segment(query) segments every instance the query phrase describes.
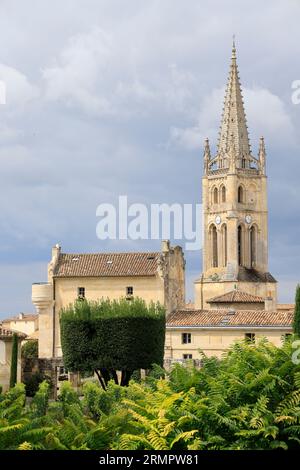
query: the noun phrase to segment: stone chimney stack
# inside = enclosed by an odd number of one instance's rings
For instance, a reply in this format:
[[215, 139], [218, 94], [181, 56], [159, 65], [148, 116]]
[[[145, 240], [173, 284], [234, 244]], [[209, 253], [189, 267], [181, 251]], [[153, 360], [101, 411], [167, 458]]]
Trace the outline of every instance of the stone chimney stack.
[[268, 298], [267, 296], [265, 299], [265, 310], [268, 311], [276, 311], [276, 303], [274, 298], [272, 297], [271, 296], [269, 292]]
[[48, 265], [48, 282], [52, 283], [53, 281], [53, 273], [54, 271], [59, 258], [59, 256], [61, 252], [61, 246], [58, 244], [57, 244], [53, 247], [52, 248], [52, 257], [50, 262]]
[[170, 241], [168, 240], [162, 240], [161, 249], [162, 253], [168, 253], [170, 250]]

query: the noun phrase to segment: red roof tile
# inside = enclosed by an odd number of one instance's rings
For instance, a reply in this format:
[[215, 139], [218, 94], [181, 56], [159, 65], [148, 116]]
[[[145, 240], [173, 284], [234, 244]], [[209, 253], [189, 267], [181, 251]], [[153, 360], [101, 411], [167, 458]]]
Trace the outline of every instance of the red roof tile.
[[259, 303], [264, 303], [264, 299], [262, 297], [253, 295], [242, 291], [237, 290], [233, 290], [227, 293], [213, 298], [208, 300], [207, 302], [210, 303], [235, 303], [233, 302], [242, 303], [250, 303], [254, 302], [256, 303], [261, 302]]
[[179, 310], [174, 312], [167, 317], [167, 327], [210, 327], [256, 327], [292, 327], [293, 319], [293, 312], [287, 311], [283, 312], [259, 310], [242, 310], [232, 311], [228, 309], [222, 309], [218, 310]]
[[133, 252], [131, 253], [106, 253], [84, 254], [60, 254], [54, 273], [54, 277], [79, 277], [134, 276], [153, 276], [157, 273], [158, 263], [161, 254], [157, 252], [152, 252], [140, 253]]

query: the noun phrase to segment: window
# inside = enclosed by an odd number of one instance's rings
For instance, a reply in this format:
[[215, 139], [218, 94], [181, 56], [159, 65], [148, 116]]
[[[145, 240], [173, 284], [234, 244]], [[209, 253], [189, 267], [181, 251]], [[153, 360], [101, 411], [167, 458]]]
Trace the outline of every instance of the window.
[[210, 230], [211, 232], [211, 240], [212, 258], [212, 267], [218, 267], [218, 241], [217, 230], [215, 225], [213, 225]]
[[83, 287], [79, 287], [78, 290], [78, 299], [81, 300], [85, 299], [85, 288]]
[[244, 187], [240, 186], [238, 188], [238, 203], [243, 203], [244, 201], [244, 193], [243, 188]]
[[187, 344], [191, 343], [191, 333], [182, 333], [182, 344]]
[[238, 260], [239, 266], [242, 266], [243, 264], [243, 233], [242, 228], [240, 225], [238, 228]]
[[250, 261], [251, 267], [255, 266], [256, 260], [256, 231], [254, 226], [252, 226], [250, 230]]
[[227, 226], [224, 224], [222, 228], [222, 234], [223, 252], [223, 266], [227, 267]]
[[183, 354], [183, 358], [184, 360], [188, 360], [192, 359], [192, 354]]
[[255, 333], [245, 333], [245, 339], [251, 342], [254, 342], [255, 340]]
[[133, 287], [131, 286], [127, 286], [126, 289], [126, 295], [128, 296], [132, 296], [133, 294]]
[[218, 202], [218, 189], [216, 188], [214, 188], [213, 195], [213, 200], [216, 205]]
[[226, 202], [226, 190], [225, 186], [222, 186], [221, 193], [221, 200], [223, 203]]

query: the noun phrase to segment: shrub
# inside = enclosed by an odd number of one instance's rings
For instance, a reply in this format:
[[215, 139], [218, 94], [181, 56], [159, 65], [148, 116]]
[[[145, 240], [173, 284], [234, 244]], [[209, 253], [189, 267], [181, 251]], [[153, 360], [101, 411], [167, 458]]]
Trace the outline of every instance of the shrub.
[[42, 382], [46, 381], [49, 385], [50, 389], [52, 387], [52, 383], [51, 378], [40, 372], [34, 372], [34, 373], [24, 380], [26, 395], [26, 396], [31, 397], [35, 395], [39, 388], [39, 386]]
[[135, 370], [142, 369], [150, 369], [154, 363], [163, 365], [165, 329], [165, 310], [161, 305], [152, 303], [148, 307], [143, 300], [138, 298], [129, 302], [123, 298], [118, 301], [103, 300], [98, 302], [92, 302], [82, 301], [78, 302], [61, 311], [61, 341], [65, 366], [72, 371], [78, 371], [95, 370], [102, 385], [107, 383], [112, 377], [118, 384], [117, 371], [122, 371], [121, 385], [128, 385], [130, 377]]
[[10, 379], [10, 388], [13, 388], [17, 382], [17, 377], [18, 357], [18, 336], [15, 332], [13, 335], [12, 352], [11, 360]]
[[36, 340], [27, 340], [22, 346], [21, 352], [22, 358], [27, 359], [37, 358], [38, 356], [38, 341]]

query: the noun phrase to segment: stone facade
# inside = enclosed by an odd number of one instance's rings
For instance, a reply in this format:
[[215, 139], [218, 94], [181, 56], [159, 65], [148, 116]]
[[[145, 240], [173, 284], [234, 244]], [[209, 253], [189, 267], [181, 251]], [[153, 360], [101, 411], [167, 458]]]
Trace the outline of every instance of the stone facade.
[[21, 313], [17, 315], [3, 320], [2, 321], [2, 326], [5, 328], [24, 333], [29, 336], [33, 334], [34, 332], [38, 330], [38, 315], [34, 314], [29, 314]]
[[132, 296], [143, 298], [148, 304], [151, 300], [165, 305], [167, 314], [176, 309], [184, 306], [185, 298], [185, 261], [181, 247], [171, 247], [169, 241], [162, 241], [162, 252], [148, 253], [135, 253], [69, 254], [62, 253], [59, 246], [54, 247], [52, 251], [52, 258], [48, 267], [48, 283], [34, 284], [32, 288], [32, 299], [39, 314], [39, 358], [62, 357], [60, 338], [59, 313], [61, 309], [74, 302], [82, 291], [88, 300], [97, 300], [103, 298], [118, 299], [122, 297], [128, 297], [129, 302]]

